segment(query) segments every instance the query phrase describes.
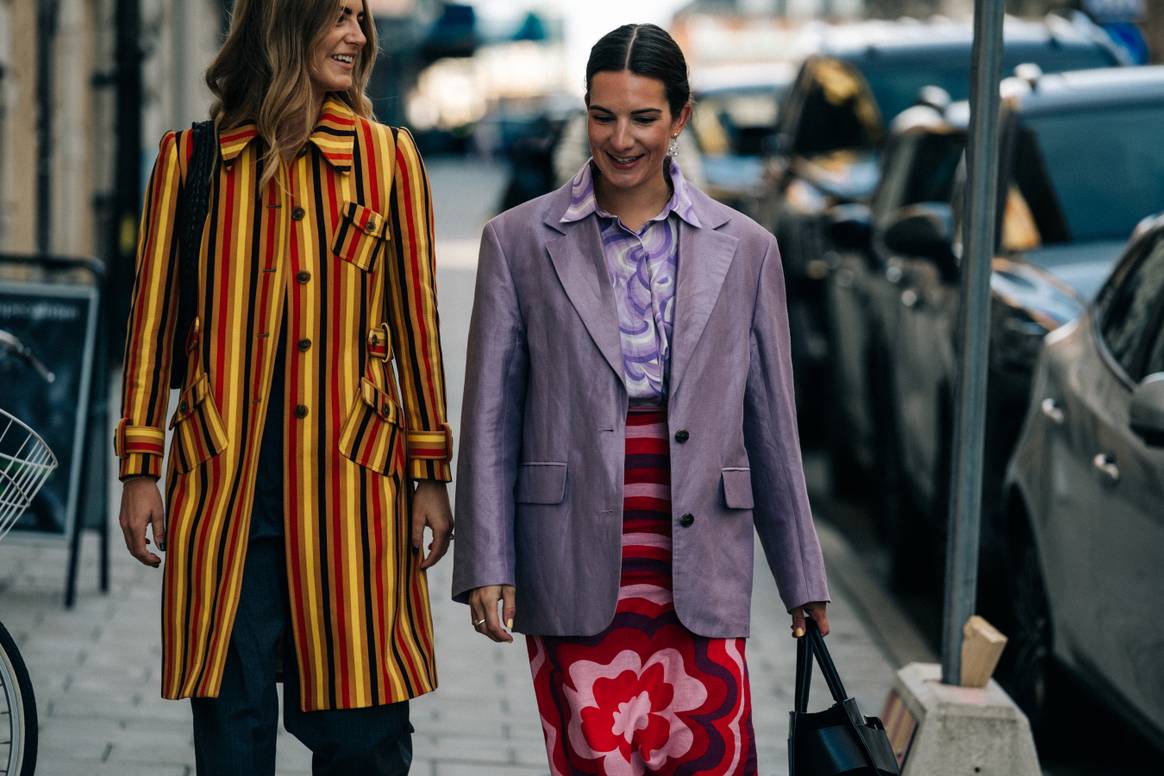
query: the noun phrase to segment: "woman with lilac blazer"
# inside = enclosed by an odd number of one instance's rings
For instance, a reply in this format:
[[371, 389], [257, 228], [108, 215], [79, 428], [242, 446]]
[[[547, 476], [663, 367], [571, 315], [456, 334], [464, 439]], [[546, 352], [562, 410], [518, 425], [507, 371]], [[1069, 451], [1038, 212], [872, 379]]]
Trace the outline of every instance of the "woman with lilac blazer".
[[495, 641], [512, 641], [511, 630], [525, 633], [552, 773], [672, 772], [681, 765], [709, 774], [756, 773], [745, 659], [756, 529], [796, 636], [802, 636], [806, 611], [827, 631], [825, 571], [807, 497], [796, 427], [783, 273], [775, 239], [757, 224], [688, 184], [673, 159], [675, 141], [691, 113], [684, 56], [666, 32], [652, 25], [626, 25], [605, 36], [593, 48], [587, 71], [588, 130], [593, 157], [567, 186], [493, 218], [483, 232], [471, 325], [457, 476], [453, 596], [470, 605], [472, 627]]

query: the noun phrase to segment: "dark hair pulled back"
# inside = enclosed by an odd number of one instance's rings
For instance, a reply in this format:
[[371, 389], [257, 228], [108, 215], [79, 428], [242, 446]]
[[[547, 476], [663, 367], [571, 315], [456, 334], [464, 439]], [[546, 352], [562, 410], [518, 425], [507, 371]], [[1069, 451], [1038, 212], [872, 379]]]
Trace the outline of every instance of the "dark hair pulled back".
[[691, 91], [686, 60], [679, 46], [666, 31], [654, 24], [627, 24], [607, 33], [592, 47], [586, 69], [586, 101], [589, 105], [592, 78], [599, 72], [618, 72], [627, 71], [662, 82], [672, 117], [677, 117], [690, 100]]

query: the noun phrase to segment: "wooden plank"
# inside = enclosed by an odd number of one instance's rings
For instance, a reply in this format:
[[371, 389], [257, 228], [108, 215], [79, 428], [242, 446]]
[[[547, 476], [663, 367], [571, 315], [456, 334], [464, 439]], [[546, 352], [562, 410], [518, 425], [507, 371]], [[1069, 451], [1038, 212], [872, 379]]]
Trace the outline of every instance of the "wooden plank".
[[973, 615], [968, 619], [963, 628], [963, 637], [961, 663], [961, 686], [981, 688], [987, 686], [996, 667], [1007, 641], [1006, 637], [981, 616]]

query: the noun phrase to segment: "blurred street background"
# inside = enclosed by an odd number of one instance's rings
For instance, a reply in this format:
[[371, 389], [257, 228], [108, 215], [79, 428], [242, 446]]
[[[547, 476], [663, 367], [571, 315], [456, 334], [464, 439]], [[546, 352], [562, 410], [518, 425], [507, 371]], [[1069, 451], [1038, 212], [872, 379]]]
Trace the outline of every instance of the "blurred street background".
[[[973, 9], [972, 0], [475, 0], [369, 0], [382, 48], [370, 89], [378, 120], [413, 130], [432, 178], [437, 228], [438, 286], [451, 418], [456, 432], [480, 228], [496, 213], [563, 185], [588, 158], [582, 95], [588, 47], [623, 22], [655, 22], [669, 29], [688, 55], [696, 101], [692, 124], [681, 139], [680, 165], [695, 184], [771, 229], [780, 242], [788, 292], [802, 444], [835, 599], [831, 643], [839, 669], [866, 714], [879, 714], [898, 668], [939, 654], [957, 382]], [[1154, 607], [1164, 591], [1164, 13], [1162, 0], [1006, 0], [997, 235], [992, 236], [990, 334], [978, 610], [1010, 638], [996, 677], [1030, 717], [1044, 772], [1057, 775], [1164, 773], [1164, 621]], [[0, 406], [42, 433], [62, 465], [0, 548], [0, 618], [25, 656], [39, 702], [41, 775], [194, 774], [188, 704], [158, 700], [160, 575], [127, 556], [116, 523], [120, 491], [110, 441], [119, 410], [118, 382], [142, 194], [162, 132], [205, 117], [210, 98], [202, 76], [226, 29], [231, 0], [0, 0]], [[415, 703], [417, 774], [545, 774], [544, 752], [523, 645], [497, 647], [472, 634], [465, 609], [448, 602], [450, 561], [431, 573], [441, 690]], [[762, 774], [784, 774], [795, 650], [770, 575], [760, 559], [748, 647]], [[309, 754], [287, 734], [280, 736], [280, 774], [308, 774]]]

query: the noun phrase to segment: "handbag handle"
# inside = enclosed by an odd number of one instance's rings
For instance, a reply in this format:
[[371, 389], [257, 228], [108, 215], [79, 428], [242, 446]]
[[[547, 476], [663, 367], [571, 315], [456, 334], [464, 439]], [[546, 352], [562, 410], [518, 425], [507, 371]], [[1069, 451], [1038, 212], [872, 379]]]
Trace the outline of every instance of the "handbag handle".
[[840, 703], [847, 699], [848, 695], [815, 620], [810, 617], [806, 617], [806, 638], [809, 642], [819, 664], [834, 701]]
[[806, 713], [808, 705], [811, 683], [813, 652], [806, 638], [797, 639], [796, 674], [795, 681], [794, 709], [797, 715]]

